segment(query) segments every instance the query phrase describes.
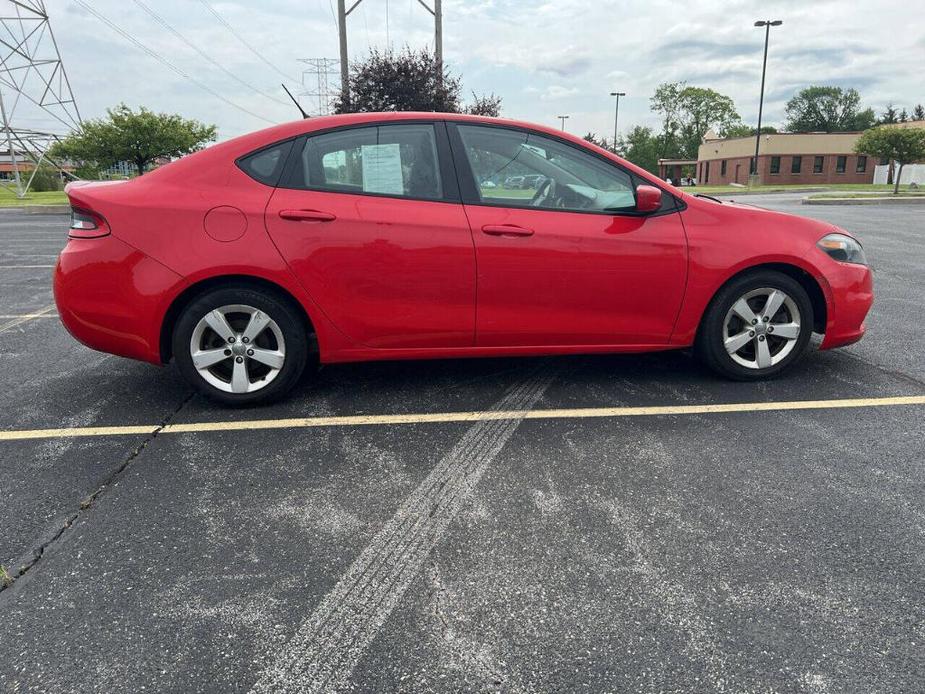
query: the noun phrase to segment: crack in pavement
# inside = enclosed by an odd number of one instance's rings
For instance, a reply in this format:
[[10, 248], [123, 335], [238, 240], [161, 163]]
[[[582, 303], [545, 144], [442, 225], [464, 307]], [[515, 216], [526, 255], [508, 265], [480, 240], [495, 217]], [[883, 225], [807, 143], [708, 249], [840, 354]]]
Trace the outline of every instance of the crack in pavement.
[[12, 587], [18, 579], [35, 567], [44, 556], [46, 552], [62, 538], [68, 529], [72, 527], [82, 514], [90, 509], [95, 501], [111, 486], [116, 483], [122, 474], [141, 453], [151, 444], [158, 435], [179, 413], [190, 401], [196, 393], [191, 392], [181, 400], [178, 405], [163, 418], [156, 428], [149, 433], [129, 454], [121, 464], [107, 476], [98, 487], [79, 502], [77, 510], [68, 515], [61, 527], [48, 539], [35, 548], [31, 559], [24, 564], [14, 573], [7, 573], [6, 577], [0, 583], [0, 594]]

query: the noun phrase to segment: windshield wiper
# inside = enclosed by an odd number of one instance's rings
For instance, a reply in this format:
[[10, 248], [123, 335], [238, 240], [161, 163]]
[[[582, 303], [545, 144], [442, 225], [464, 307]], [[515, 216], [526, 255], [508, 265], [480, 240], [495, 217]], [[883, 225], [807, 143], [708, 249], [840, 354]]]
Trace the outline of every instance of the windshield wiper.
[[693, 195], [696, 197], [708, 199], [716, 202], [723, 205], [723, 201], [715, 197], [706, 194], [698, 193]]

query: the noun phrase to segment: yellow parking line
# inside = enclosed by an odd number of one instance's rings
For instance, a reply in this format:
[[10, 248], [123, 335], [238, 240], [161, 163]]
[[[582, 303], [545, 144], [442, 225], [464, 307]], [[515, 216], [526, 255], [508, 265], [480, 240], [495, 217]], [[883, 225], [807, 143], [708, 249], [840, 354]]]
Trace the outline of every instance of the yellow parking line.
[[[925, 405], [925, 396], [899, 396], [894, 397], [791, 401], [659, 406], [583, 408], [535, 410], [526, 412], [514, 411], [475, 411], [432, 413], [336, 416], [169, 424], [160, 429], [159, 434], [167, 434], [328, 427], [346, 427], [432, 423], [476, 422], [485, 420], [528, 419], [613, 418], [645, 416], [669, 416], [773, 411], [843, 409], [854, 408]], [[54, 438], [135, 435], [151, 434], [159, 429], [158, 424], [127, 426], [91, 427], [0, 431], [0, 441]]]
[[6, 323], [0, 323], [0, 333], [4, 332], [34, 319], [45, 317], [57, 308], [54, 304], [53, 304], [30, 314], [24, 314], [14, 317]]

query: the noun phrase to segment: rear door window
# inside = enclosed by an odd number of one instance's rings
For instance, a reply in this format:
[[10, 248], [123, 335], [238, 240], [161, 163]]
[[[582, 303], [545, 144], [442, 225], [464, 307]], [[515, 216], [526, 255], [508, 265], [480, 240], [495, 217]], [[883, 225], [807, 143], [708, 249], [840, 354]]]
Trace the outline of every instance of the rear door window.
[[288, 187], [346, 193], [380, 195], [432, 200], [442, 199], [444, 194], [438, 162], [435, 132], [433, 124], [390, 124], [376, 126], [349, 128], [310, 136], [306, 138]]

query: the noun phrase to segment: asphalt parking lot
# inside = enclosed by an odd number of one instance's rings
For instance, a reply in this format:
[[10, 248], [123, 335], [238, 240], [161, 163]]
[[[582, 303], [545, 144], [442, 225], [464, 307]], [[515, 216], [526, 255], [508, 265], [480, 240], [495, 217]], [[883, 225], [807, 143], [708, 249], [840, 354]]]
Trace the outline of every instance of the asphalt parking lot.
[[[925, 291], [925, 221], [919, 207], [800, 207], [797, 196], [751, 196], [745, 201], [831, 221], [859, 235], [874, 268], [877, 296], [865, 341], [846, 349], [813, 354], [780, 380], [752, 385], [720, 381], [683, 353], [543, 359], [385, 363], [325, 367], [283, 404], [241, 411], [223, 410], [192, 394], [173, 367], [161, 369], [93, 352], [72, 340], [55, 317], [49, 275], [66, 235], [66, 219], [0, 211], [0, 436], [0, 562], [15, 580], [0, 593], [0, 690], [7, 692], [583, 691], [644, 692], [908, 692], [925, 690], [925, 360], [917, 312]], [[87, 426], [104, 428], [92, 436], [72, 436]]]

